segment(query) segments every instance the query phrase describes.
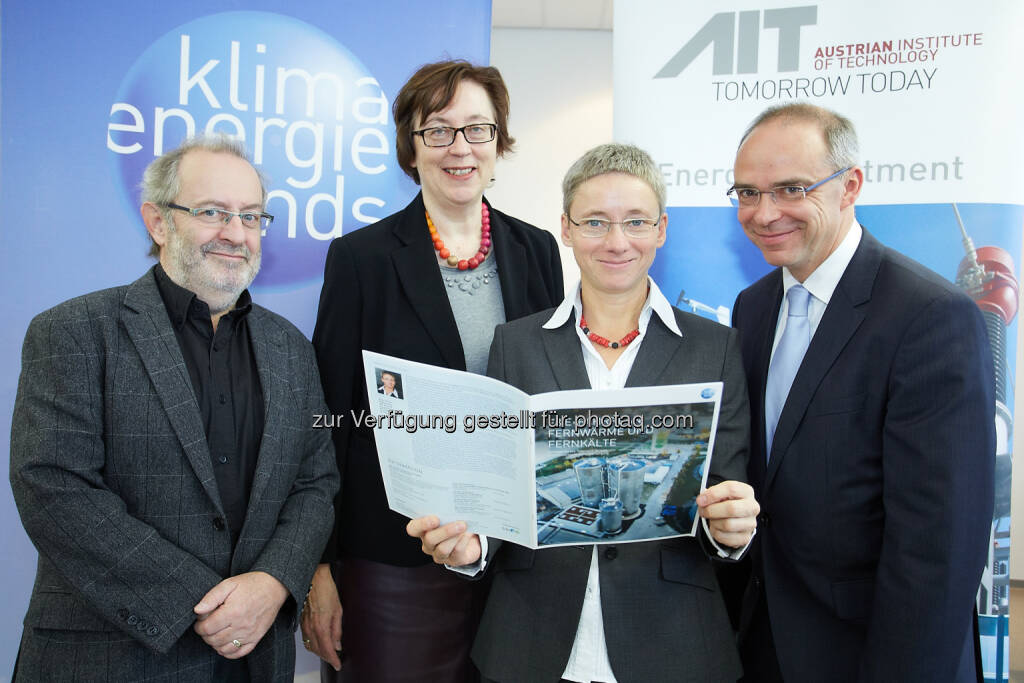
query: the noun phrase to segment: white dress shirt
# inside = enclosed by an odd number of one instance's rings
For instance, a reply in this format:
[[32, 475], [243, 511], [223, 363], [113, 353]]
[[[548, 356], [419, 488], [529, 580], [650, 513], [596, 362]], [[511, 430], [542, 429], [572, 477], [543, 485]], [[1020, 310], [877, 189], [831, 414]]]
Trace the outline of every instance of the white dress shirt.
[[[594, 545], [584, 602], [576, 635], [565, 670], [562, 675], [563, 679], [585, 683], [596, 681], [615, 683], [616, 679], [610, 665], [605, 637], [601, 604], [597, 545]], [[574, 326], [581, 345], [583, 357], [591, 389], [618, 389], [623, 388], [644, 339], [652, 314], [656, 313], [665, 325], [677, 336], [681, 336], [672, 307], [653, 281], [649, 279], [650, 292], [638, 319], [639, 335], [627, 346], [611, 368], [607, 366], [577, 322]], [[582, 313], [581, 290], [578, 284], [574, 299], [566, 298], [543, 326], [546, 330], [561, 327], [575, 311], [575, 321], [579, 321]]]
[[808, 304], [808, 320], [812, 339], [833, 293], [852, 258], [860, 242], [862, 234], [862, 228], [855, 219], [850, 230], [835, 250], [801, 283], [794, 277], [786, 267], [782, 268], [783, 286], [783, 295], [772, 350], [773, 355], [784, 330], [788, 314], [788, 301], [786, 297], [790, 288], [798, 284], [802, 284], [811, 295]]

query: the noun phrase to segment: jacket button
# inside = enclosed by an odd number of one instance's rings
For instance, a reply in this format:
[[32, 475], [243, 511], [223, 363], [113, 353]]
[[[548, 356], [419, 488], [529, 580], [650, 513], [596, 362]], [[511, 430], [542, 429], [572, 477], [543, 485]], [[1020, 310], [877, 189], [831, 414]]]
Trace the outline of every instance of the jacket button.
[[144, 632], [148, 627], [148, 623], [144, 620], [139, 620], [135, 627], [137, 631]]
[[156, 636], [160, 633], [160, 629], [155, 626], [151, 626], [147, 631], [147, 635], [152, 636], [150, 637]]
[[117, 613], [118, 617], [122, 620], [126, 620], [129, 616], [129, 611], [125, 608], [120, 608]]
[[126, 620], [129, 625], [133, 625], [133, 626], [138, 622], [138, 618], [134, 615], [129, 615]]
[[611, 546], [605, 549], [605, 557], [610, 560], [614, 560], [618, 554], [617, 548], [615, 546]]
[[766, 528], [770, 526], [770, 518], [768, 514], [764, 513], [757, 517], [757, 522], [759, 527]]
[[215, 517], [213, 520], [213, 526], [215, 530], [220, 531], [224, 530], [226, 526], [224, 519], [220, 517]]

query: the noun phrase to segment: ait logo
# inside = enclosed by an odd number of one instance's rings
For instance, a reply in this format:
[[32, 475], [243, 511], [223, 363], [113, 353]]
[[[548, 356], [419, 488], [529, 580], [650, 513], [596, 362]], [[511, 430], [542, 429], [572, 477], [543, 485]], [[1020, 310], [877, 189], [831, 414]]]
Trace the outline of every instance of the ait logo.
[[762, 32], [771, 30], [778, 31], [777, 72], [790, 72], [799, 70], [799, 53], [801, 30], [804, 26], [812, 26], [817, 24], [817, 6], [803, 6], [786, 8], [717, 13], [655, 74], [655, 78], [675, 78], [709, 47], [712, 48], [712, 75], [753, 74], [758, 72], [760, 39]]
[[254, 162], [269, 179], [267, 211], [276, 217], [263, 236], [263, 257], [259, 285], [290, 289], [320, 276], [328, 240], [392, 213], [402, 196], [399, 186], [401, 172], [393, 161], [394, 128], [389, 104], [380, 84], [353, 53], [324, 32], [296, 19], [267, 12], [231, 12], [206, 16], [173, 29], [151, 45], [129, 70], [111, 107], [106, 141], [127, 200], [137, 208], [141, 175], [147, 163], [196, 133], [225, 133], [242, 139]]

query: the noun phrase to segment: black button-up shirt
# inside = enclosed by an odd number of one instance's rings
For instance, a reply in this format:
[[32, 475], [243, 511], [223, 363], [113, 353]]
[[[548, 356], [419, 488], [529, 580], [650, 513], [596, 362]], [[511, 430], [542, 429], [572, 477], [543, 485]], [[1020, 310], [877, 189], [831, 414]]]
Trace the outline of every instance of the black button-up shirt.
[[182, 353], [202, 417], [217, 485], [226, 516], [233, 548], [237, 542], [244, 521], [264, 426], [264, 403], [258, 371], [251, 345], [247, 320], [253, 304], [247, 290], [242, 293], [234, 309], [223, 315], [214, 331], [208, 306], [192, 292], [174, 283], [159, 264], [155, 268], [156, 281]]

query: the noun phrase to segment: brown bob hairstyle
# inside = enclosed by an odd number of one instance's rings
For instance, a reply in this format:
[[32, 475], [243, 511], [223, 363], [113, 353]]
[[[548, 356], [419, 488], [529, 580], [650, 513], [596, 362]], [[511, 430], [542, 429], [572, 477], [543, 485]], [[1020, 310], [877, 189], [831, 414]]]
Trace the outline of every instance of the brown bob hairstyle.
[[477, 83], [487, 92], [494, 111], [497, 128], [497, 153], [499, 157], [511, 150], [515, 140], [508, 133], [507, 122], [510, 105], [508, 91], [499, 71], [492, 66], [476, 66], [465, 60], [447, 60], [424, 65], [417, 70], [401, 89], [393, 103], [393, 115], [396, 126], [396, 153], [398, 162], [403, 171], [419, 185], [420, 180], [418, 170], [411, 165], [415, 158], [415, 150], [412, 132], [417, 121], [422, 121], [431, 114], [442, 110], [450, 104], [461, 81], [468, 80]]

